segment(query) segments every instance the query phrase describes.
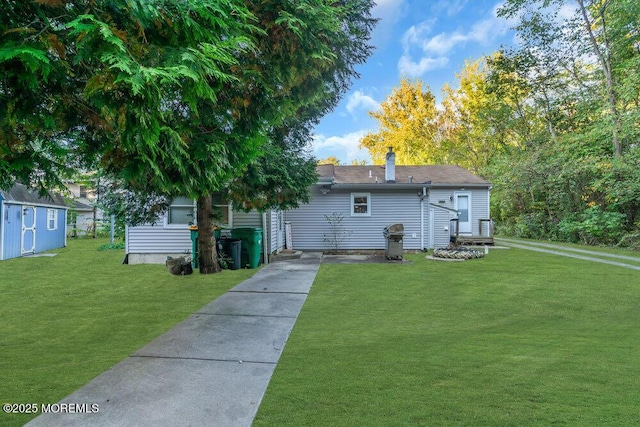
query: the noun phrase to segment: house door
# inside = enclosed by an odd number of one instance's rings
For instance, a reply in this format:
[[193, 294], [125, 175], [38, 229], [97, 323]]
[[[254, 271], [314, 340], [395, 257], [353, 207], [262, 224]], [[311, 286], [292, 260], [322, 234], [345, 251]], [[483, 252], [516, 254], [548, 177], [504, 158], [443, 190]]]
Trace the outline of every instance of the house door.
[[472, 234], [471, 213], [471, 194], [467, 192], [468, 193], [455, 193], [455, 209], [458, 213], [458, 229], [460, 234]]
[[35, 238], [36, 212], [34, 206], [22, 206], [22, 225], [21, 248], [21, 253], [22, 255], [35, 252]]

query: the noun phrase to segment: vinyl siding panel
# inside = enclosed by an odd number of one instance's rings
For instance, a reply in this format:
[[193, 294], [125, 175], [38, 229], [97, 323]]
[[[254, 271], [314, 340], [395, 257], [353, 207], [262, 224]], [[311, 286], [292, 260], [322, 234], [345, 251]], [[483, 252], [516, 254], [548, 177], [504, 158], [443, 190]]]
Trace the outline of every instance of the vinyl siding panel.
[[256, 211], [247, 212], [237, 211], [233, 210], [233, 227], [247, 227], [262, 228], [262, 215], [260, 212]]
[[[190, 232], [187, 227], [167, 227], [163, 225], [163, 218], [154, 225], [144, 225], [132, 227], [127, 227], [126, 235], [127, 235], [126, 253], [133, 254], [170, 254], [191, 252], [192, 246]], [[233, 211], [233, 227], [253, 227], [262, 228], [262, 218], [261, 213], [254, 211], [248, 213]]]
[[282, 219], [282, 212], [280, 211], [272, 210], [267, 213], [267, 226], [269, 231], [266, 235], [269, 237], [268, 244], [269, 253], [274, 253], [279, 252], [283, 248], [283, 244], [284, 238], [282, 233], [279, 221], [283, 220]]
[[3, 223], [3, 231], [2, 242], [3, 248], [2, 255], [2, 259], [8, 259], [21, 256], [21, 231], [22, 223], [21, 212], [22, 206], [14, 204], [4, 204], [4, 209], [2, 213]]
[[190, 232], [187, 227], [164, 227], [162, 223], [154, 225], [144, 225], [133, 227], [127, 227], [127, 253], [144, 254], [167, 254], [191, 252], [191, 244]]
[[472, 224], [473, 228], [472, 235], [480, 235], [481, 234], [479, 219], [490, 219], [489, 194], [489, 190], [474, 190], [472, 193], [472, 198], [471, 202], [472, 210]]
[[[445, 226], [449, 228], [449, 219], [456, 217], [450, 216], [445, 210], [436, 208], [438, 207], [454, 209], [454, 203], [450, 198], [457, 192], [461, 192], [460, 187], [453, 187], [449, 189], [445, 188], [430, 189], [430, 203], [436, 205], [434, 224], [435, 247], [440, 247], [448, 245], [449, 241], [449, 231], [446, 232], [446, 240], [440, 231], [443, 231]], [[489, 211], [489, 189], [474, 189], [463, 190], [471, 194], [471, 215], [472, 235], [479, 235], [480, 233], [478, 220], [490, 218]]]
[[54, 230], [47, 230], [47, 225], [48, 219], [47, 215], [48, 208], [40, 207], [36, 207], [36, 225], [35, 248], [36, 253], [44, 251], [63, 247], [65, 246], [66, 232], [66, 211], [63, 209], [54, 209], [57, 216], [57, 228]]
[[[343, 215], [342, 229], [338, 234], [345, 239], [339, 244], [338, 249], [350, 250], [363, 249], [384, 249], [386, 241], [382, 234], [384, 227], [397, 223], [403, 223], [405, 233], [403, 245], [404, 249], [420, 249], [420, 217], [420, 199], [414, 190], [400, 191], [362, 191], [371, 195], [371, 216], [351, 216], [351, 191], [334, 188], [324, 196], [315, 185], [311, 193], [312, 197], [311, 203], [286, 212], [286, 220], [291, 221], [293, 248], [301, 250], [325, 250], [334, 249], [331, 242], [332, 228], [325, 217], [335, 212]], [[427, 241], [428, 207], [425, 200], [424, 214], [425, 246]]]
[[434, 248], [443, 248], [448, 246], [450, 242], [450, 220], [456, 217], [456, 213], [439, 207], [433, 207], [434, 221]]

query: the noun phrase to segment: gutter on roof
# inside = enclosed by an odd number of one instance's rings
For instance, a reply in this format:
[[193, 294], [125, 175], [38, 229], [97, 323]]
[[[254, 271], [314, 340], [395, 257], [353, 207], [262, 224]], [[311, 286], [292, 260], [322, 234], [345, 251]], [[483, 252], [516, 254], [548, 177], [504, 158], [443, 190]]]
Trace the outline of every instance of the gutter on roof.
[[437, 183], [439, 184], [425, 183], [387, 183], [381, 182], [377, 183], [363, 183], [359, 184], [353, 183], [338, 183], [327, 181], [319, 181], [317, 185], [324, 186], [328, 185], [336, 189], [370, 189], [368, 190], [377, 189], [421, 189], [422, 187], [433, 188], [447, 188], [449, 189], [453, 187], [468, 188], [489, 188], [493, 185], [489, 183], [483, 184], [471, 184], [465, 183], [447, 184]]
[[430, 187], [433, 188], [449, 188], [454, 187], [475, 188], [488, 188], [492, 187], [492, 184], [488, 183], [480, 184], [476, 183], [472, 184], [468, 183], [459, 183], [453, 184], [439, 183], [437, 184], [431, 184]]
[[319, 179], [316, 184], [319, 185], [330, 185], [334, 184], [335, 180], [336, 179], [332, 178], [326, 177], [329, 179], [325, 180]]
[[19, 205], [39, 207], [52, 208], [68, 210], [69, 208], [68, 206], [64, 205], [50, 204], [38, 202], [22, 201], [8, 200], [4, 200], [4, 203], [7, 204]]
[[369, 189], [371, 190], [376, 189], [422, 189], [422, 187], [430, 187], [432, 184], [420, 183], [385, 183], [381, 182], [377, 184], [374, 183], [370, 184], [369, 183], [365, 184], [348, 184], [334, 183], [331, 188], [340, 189], [352, 189], [356, 190]]

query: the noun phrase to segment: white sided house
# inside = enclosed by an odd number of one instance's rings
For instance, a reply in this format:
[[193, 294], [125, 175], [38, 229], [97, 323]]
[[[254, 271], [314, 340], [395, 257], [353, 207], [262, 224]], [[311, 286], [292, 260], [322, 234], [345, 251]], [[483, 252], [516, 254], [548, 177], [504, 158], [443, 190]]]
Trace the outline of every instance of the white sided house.
[[[336, 250], [385, 250], [386, 239], [383, 235], [384, 228], [393, 224], [402, 224], [404, 228], [403, 249], [412, 250], [447, 247], [455, 236], [459, 242], [472, 242], [476, 238], [491, 238], [489, 207], [491, 184], [482, 178], [458, 166], [438, 165], [414, 166], [395, 166], [395, 153], [389, 150], [385, 166], [346, 166], [320, 165], [317, 169], [319, 176], [318, 182], [310, 187], [311, 199], [309, 203], [285, 212], [272, 210], [265, 213], [237, 211], [227, 202], [219, 197], [214, 206], [222, 213], [221, 223], [227, 230], [237, 227], [253, 227], [262, 229], [262, 261], [268, 262], [269, 256], [285, 249], [285, 241], [290, 245], [286, 249], [323, 251]], [[186, 198], [176, 198], [158, 223], [126, 228], [126, 251], [128, 264], [153, 263], [164, 263], [168, 256], [176, 257], [192, 251], [189, 225], [194, 223], [196, 202]]]
[[346, 166], [322, 165], [318, 166], [319, 182], [311, 188], [312, 200], [298, 209], [287, 211], [284, 218], [291, 224], [292, 247], [297, 250], [360, 250], [385, 249], [386, 240], [382, 231], [389, 225], [400, 223], [404, 226], [403, 249], [408, 250], [421, 250], [448, 246], [458, 227], [459, 240], [490, 236], [490, 196], [491, 184], [482, 178], [458, 166], [438, 165], [412, 166], [395, 166], [395, 153], [389, 150], [385, 166]]
[[[166, 214], [161, 217], [157, 223], [138, 226], [127, 226], [125, 230], [125, 242], [126, 263], [131, 264], [143, 264], [147, 263], [164, 264], [168, 256], [177, 257], [192, 253], [192, 244], [189, 226], [194, 224], [196, 215], [196, 205], [194, 200], [186, 198], [176, 198], [172, 202]], [[214, 206], [222, 216], [217, 223], [223, 228], [222, 235], [228, 235], [232, 227], [253, 227], [262, 229], [263, 236], [262, 243], [262, 255], [279, 252], [284, 246], [284, 221], [282, 212], [273, 210], [262, 213], [254, 211], [248, 213], [234, 210], [230, 203], [218, 196]]]

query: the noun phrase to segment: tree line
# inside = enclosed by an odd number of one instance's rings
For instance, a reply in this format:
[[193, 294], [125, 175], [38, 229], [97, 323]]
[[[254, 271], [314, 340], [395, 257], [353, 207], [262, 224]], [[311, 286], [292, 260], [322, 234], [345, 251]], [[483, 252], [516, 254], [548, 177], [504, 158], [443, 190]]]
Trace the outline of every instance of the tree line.
[[438, 106], [431, 90], [420, 80], [403, 79], [379, 110], [371, 113], [379, 122], [379, 129], [365, 136], [360, 143], [370, 151], [373, 162], [382, 163], [387, 146], [394, 146], [399, 164], [442, 163], [459, 164], [492, 181], [492, 216], [498, 223], [498, 232], [508, 235], [586, 243], [640, 247], [640, 4], [631, 0], [547, 0], [543, 1], [507, 0], [498, 11], [500, 15], [517, 21], [518, 48], [505, 49], [467, 64], [457, 76], [458, 87], [444, 86], [442, 103]]

